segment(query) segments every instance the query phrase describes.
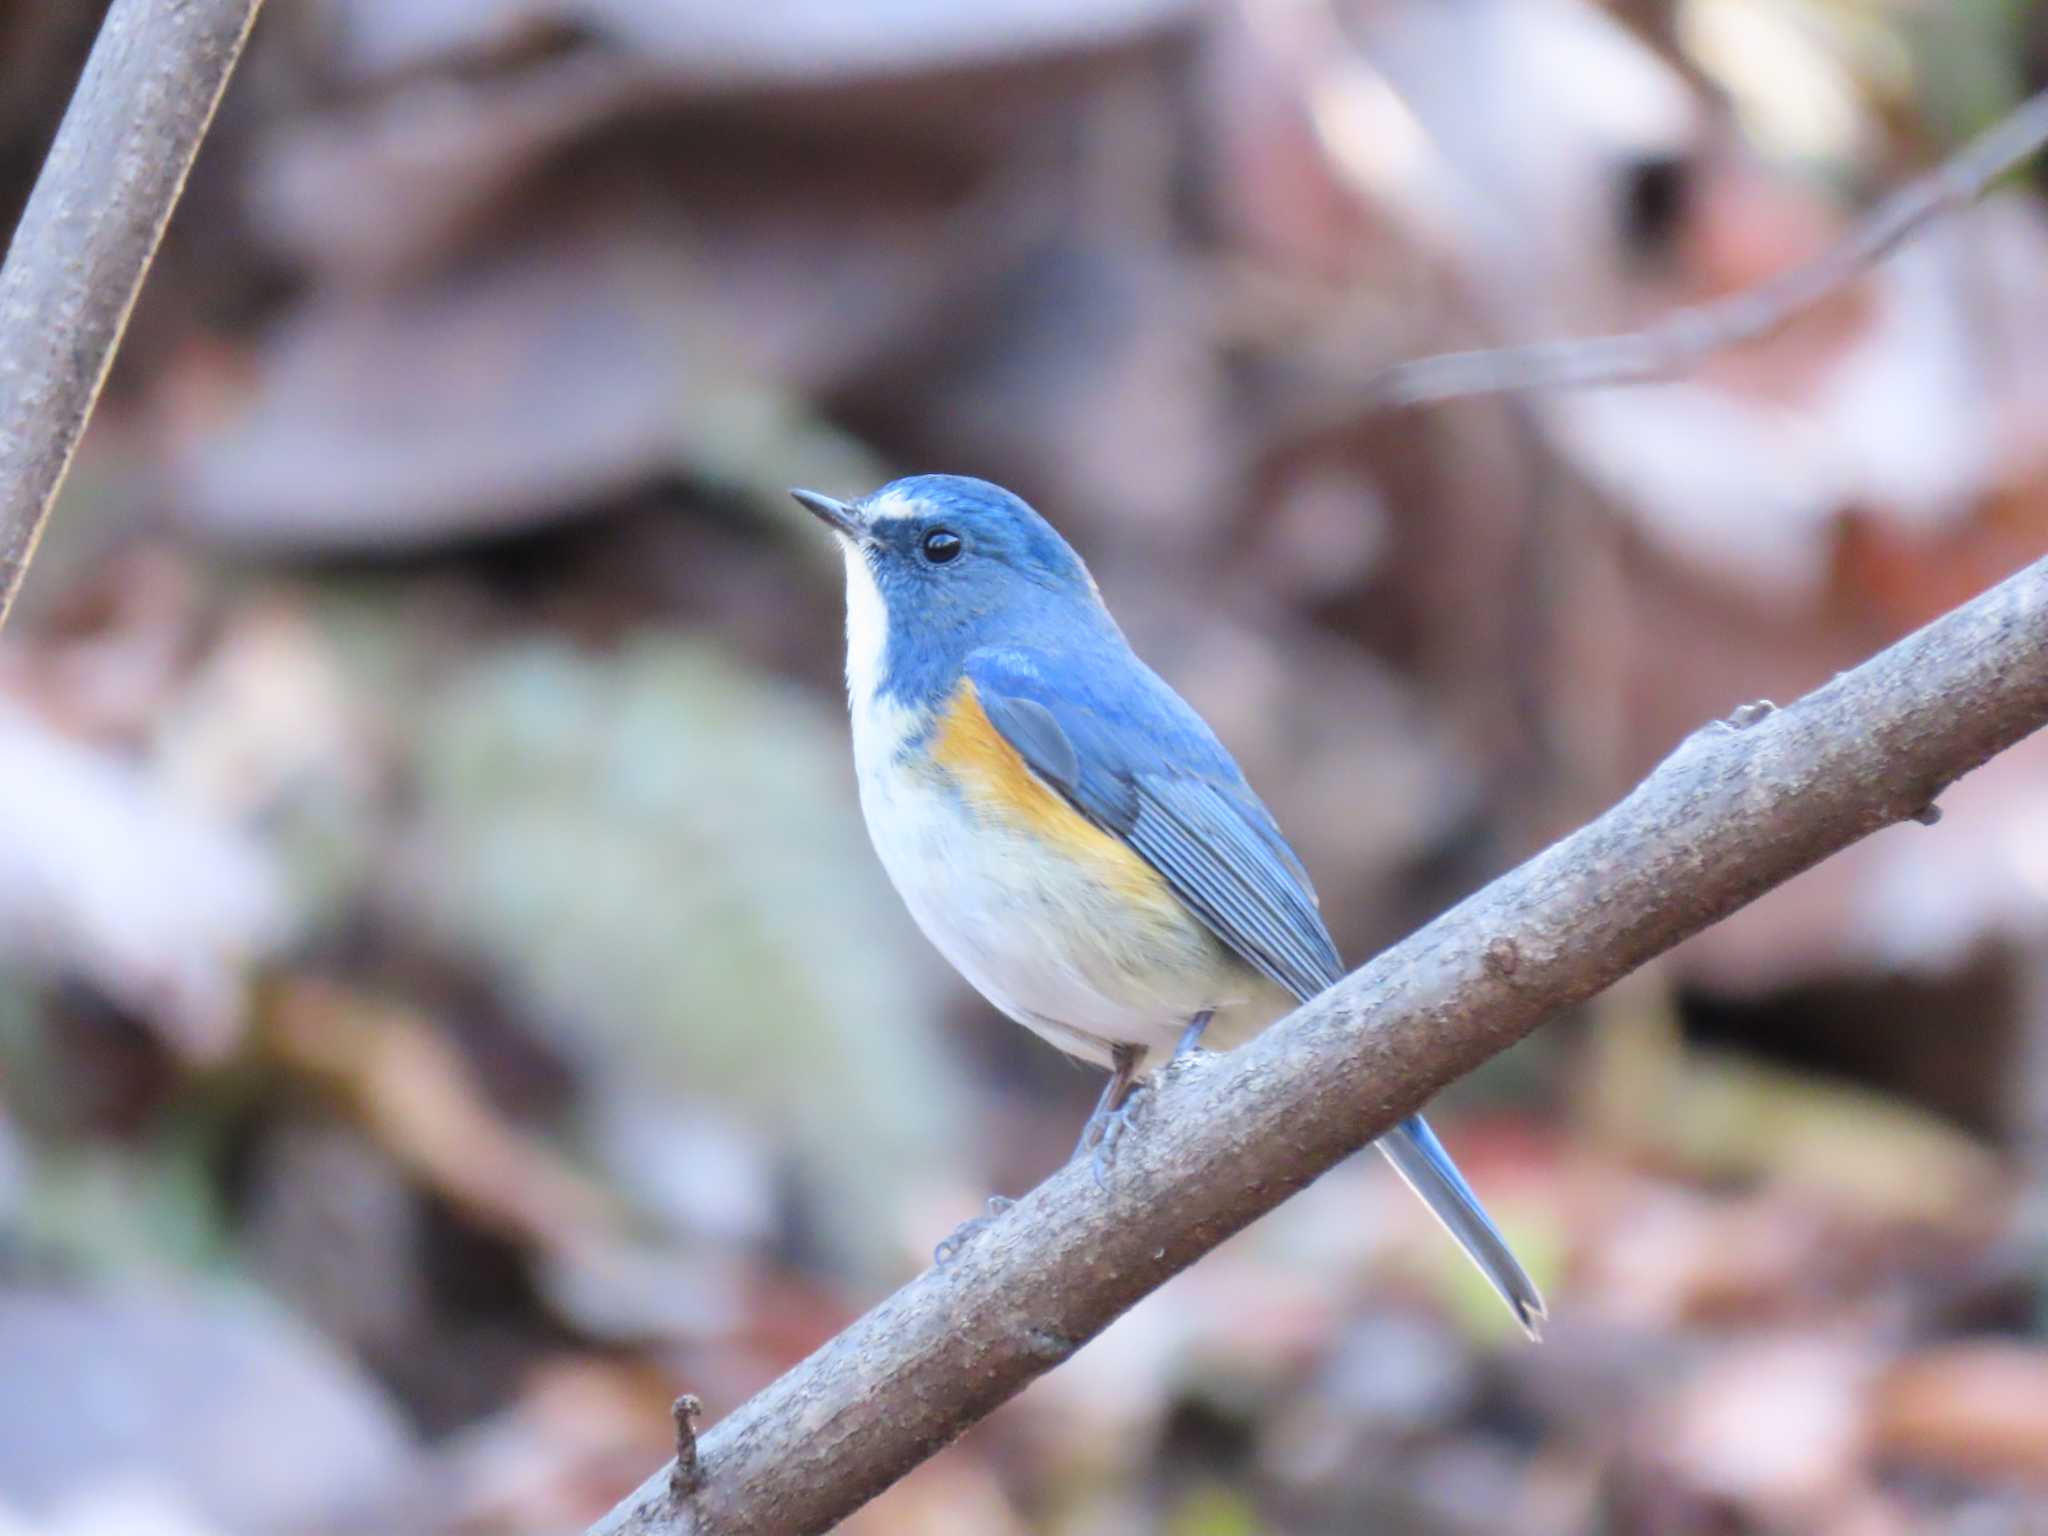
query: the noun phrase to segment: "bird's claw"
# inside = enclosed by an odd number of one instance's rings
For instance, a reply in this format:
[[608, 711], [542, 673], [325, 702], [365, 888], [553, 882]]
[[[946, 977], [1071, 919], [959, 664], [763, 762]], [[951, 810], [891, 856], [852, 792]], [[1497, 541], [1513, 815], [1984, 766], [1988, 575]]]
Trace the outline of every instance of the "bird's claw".
[[991, 1222], [1013, 1206], [1016, 1202], [1007, 1196], [995, 1195], [988, 1199], [984, 1214], [961, 1223], [950, 1235], [935, 1247], [933, 1256], [935, 1267], [942, 1270], [952, 1266], [966, 1246]]
[[1119, 1106], [1103, 1115], [1094, 1141], [1091, 1170], [1096, 1187], [1105, 1194], [1110, 1193], [1109, 1174], [1114, 1164], [1118, 1145], [1133, 1123], [1135, 1107], [1146, 1094], [1144, 1084], [1134, 1087]]

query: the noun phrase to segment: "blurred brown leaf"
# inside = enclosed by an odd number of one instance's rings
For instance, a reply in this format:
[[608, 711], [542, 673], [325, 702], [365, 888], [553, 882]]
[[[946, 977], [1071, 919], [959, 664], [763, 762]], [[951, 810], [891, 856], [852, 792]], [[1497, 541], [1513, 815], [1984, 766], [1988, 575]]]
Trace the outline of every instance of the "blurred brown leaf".
[[1705, 1176], [1763, 1177], [1877, 1220], [1930, 1223], [1960, 1231], [1983, 1230], [1992, 1220], [2004, 1183], [1998, 1163], [1983, 1145], [1938, 1119], [1883, 1095], [1802, 1075], [1744, 1056], [1695, 1050], [1664, 1101], [1645, 1105], [1635, 1132], [1644, 1148]]
[[1898, 1463], [1958, 1477], [2017, 1479], [2048, 1489], [2048, 1348], [2032, 1343], [1987, 1340], [1928, 1347], [1902, 1358], [1884, 1373], [1876, 1388], [1874, 1432], [1878, 1453]]
[[494, 1108], [456, 1048], [422, 1015], [337, 985], [304, 978], [276, 981], [265, 1002], [263, 1042], [281, 1066], [329, 1091], [397, 1161], [473, 1219], [542, 1252], [576, 1254], [591, 1248], [620, 1215], [614, 1201]]
[[418, 1517], [432, 1529], [476, 1533], [579, 1529], [601, 1513], [674, 1448], [669, 1406], [678, 1391], [663, 1373], [643, 1365], [591, 1356], [561, 1355], [540, 1362], [524, 1377], [516, 1400], [500, 1413], [459, 1433], [440, 1449], [419, 1501]]

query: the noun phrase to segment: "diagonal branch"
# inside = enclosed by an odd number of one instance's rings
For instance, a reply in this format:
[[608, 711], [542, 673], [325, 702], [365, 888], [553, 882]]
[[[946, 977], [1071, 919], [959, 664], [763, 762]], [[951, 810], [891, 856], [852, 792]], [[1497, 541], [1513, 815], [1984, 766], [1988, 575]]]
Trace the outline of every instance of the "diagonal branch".
[[167, 221], [262, 0], [114, 0], [0, 269], [0, 625], [4, 623], [99, 394]]
[[1785, 709], [1751, 706], [1692, 735], [1619, 805], [1369, 963], [1245, 1047], [1224, 1056], [1192, 1058], [1169, 1072], [1120, 1146], [1108, 1195], [1097, 1189], [1085, 1164], [1064, 1168], [975, 1236], [948, 1269], [924, 1273], [695, 1440], [689, 1474], [662, 1470], [595, 1527], [592, 1536], [783, 1536], [824, 1531], [1069, 1355], [1151, 1290], [1563, 1007], [1584, 1000], [1661, 952], [1861, 837], [1904, 820], [1931, 820], [1934, 798], [1958, 777], [2048, 722], [2048, 560], [2042, 561]]
[[1509, 392], [1649, 382], [1681, 375], [1715, 351], [1769, 335], [1890, 254], [1911, 235], [1935, 218], [1972, 204], [1995, 183], [2048, 146], [2048, 91], [2034, 96], [1946, 162], [1894, 192], [1820, 257], [1757, 286], [1705, 305], [1678, 310], [1644, 330], [1601, 337], [1577, 338], [1435, 355], [1391, 366], [1364, 384], [1366, 410]]

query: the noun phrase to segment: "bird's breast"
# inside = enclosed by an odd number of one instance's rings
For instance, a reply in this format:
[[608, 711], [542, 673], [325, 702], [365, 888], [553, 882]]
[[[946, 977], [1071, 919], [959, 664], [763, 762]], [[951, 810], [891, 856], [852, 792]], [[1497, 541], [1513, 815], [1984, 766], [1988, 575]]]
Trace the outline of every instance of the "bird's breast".
[[864, 815], [880, 858], [925, 935], [992, 1003], [1073, 1053], [1105, 1060], [1112, 1041], [1164, 1045], [1196, 1010], [1233, 1005], [1258, 989], [1258, 983], [1173, 892], [1163, 877], [1120, 839], [1093, 823], [1038, 777], [988, 720], [970, 683], [963, 680], [940, 706], [923, 712], [873, 695], [855, 703], [856, 756]]
[[1091, 821], [1038, 776], [992, 724], [971, 681], [962, 679], [933, 723], [929, 738], [928, 755], [975, 820], [1006, 843], [1029, 843], [1050, 859], [1073, 864], [1077, 876], [1114, 894], [1119, 901], [1149, 916], [1177, 918], [1185, 909], [1162, 875], [1121, 839]]

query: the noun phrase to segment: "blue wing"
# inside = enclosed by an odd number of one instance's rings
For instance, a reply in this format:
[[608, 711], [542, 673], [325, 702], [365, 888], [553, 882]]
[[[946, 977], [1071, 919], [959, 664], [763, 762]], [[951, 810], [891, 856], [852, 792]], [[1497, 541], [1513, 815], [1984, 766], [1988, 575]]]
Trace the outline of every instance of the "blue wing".
[[[1126, 842], [1164, 876], [1174, 891], [1232, 950], [1265, 975], [1305, 1000], [1339, 979], [1342, 969], [1306, 873], [1229, 755], [1193, 710], [1128, 652], [1063, 655], [1056, 669], [1037, 653], [1011, 647], [974, 652], [964, 668], [990, 721], [1037, 775], [1097, 824]], [[1379, 1147], [1497, 1289], [1533, 1338], [1545, 1312], [1540, 1294], [1425, 1121], [1415, 1115], [1380, 1140]]]
[[970, 655], [965, 669], [991, 722], [1036, 773], [1090, 819], [1126, 842], [1164, 876], [1175, 892], [1240, 958], [1300, 998], [1313, 996], [1342, 976], [1341, 962], [1322, 920], [1308, 875], [1222, 745], [1184, 700], [1129, 654], [1062, 656], [1056, 669], [1028, 650], [993, 647]]

